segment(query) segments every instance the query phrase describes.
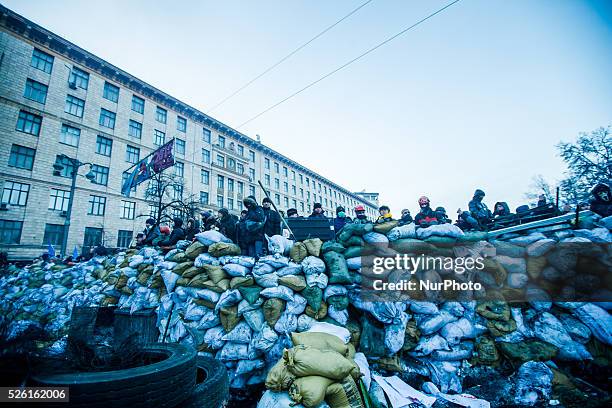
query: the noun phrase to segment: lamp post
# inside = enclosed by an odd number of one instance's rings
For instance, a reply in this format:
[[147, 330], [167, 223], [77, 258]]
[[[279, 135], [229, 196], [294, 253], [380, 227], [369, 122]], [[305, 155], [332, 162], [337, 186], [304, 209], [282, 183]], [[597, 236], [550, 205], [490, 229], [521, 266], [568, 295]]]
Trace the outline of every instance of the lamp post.
[[95, 175], [92, 171], [92, 163], [84, 163], [75, 158], [71, 158], [64, 154], [61, 155], [57, 156], [55, 164], [53, 165], [54, 171], [52, 175], [59, 176], [64, 168], [63, 162], [69, 162], [72, 169], [71, 174], [71, 184], [69, 200], [65, 218], [63, 235], [62, 240], [62, 258], [66, 256], [68, 236], [71, 220], [71, 215], [79, 167], [90, 165], [90, 170], [84, 177], [93, 183], [95, 179]]

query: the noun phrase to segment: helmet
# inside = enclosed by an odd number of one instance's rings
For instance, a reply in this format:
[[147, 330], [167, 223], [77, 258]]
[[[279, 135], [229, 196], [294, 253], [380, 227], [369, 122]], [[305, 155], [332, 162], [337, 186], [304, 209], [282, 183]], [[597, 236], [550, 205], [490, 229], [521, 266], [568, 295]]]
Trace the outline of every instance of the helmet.
[[430, 204], [430, 201], [428, 197], [424, 196], [423, 196], [419, 198], [418, 202], [420, 207], [426, 206]]
[[364, 206], [362, 205], [357, 205], [354, 209], [355, 212], [360, 212], [360, 211], [364, 212], [365, 210]]

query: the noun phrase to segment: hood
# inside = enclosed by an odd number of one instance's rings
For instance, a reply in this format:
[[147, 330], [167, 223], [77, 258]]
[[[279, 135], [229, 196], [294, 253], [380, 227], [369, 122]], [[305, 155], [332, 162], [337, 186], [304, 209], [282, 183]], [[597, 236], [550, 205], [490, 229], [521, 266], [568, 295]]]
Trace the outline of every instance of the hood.
[[481, 200], [485, 197], [485, 195], [484, 191], [480, 189], [476, 189], [474, 193], [474, 194], [473, 198], [480, 201]]
[[257, 205], [257, 201], [254, 199], [250, 197], [246, 197], [245, 199], [244, 197], [243, 204], [247, 207], [256, 207]]
[[499, 205], [503, 206], [504, 210], [507, 214], [510, 214], [510, 210], [508, 204], [505, 202], [496, 202], [494, 207], [494, 211], [497, 211], [497, 206]]
[[[591, 189], [591, 195], [596, 201], [609, 203], [612, 202], [612, 193], [610, 188], [611, 187], [604, 183], [599, 183]], [[600, 196], [603, 195], [603, 197]]]

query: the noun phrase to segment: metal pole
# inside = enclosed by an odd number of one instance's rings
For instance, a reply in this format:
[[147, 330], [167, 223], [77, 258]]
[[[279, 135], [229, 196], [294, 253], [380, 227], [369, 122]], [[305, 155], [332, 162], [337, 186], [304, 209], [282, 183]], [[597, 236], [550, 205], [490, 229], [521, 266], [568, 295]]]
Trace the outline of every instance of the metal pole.
[[559, 204], [560, 188], [558, 187], [556, 187], [556, 207], [558, 211], [559, 208]]
[[284, 218], [278, 210], [272, 199], [270, 197], [267, 191], [264, 187], [260, 180], [258, 180], [258, 183], [263, 190], [266, 197], [270, 199], [271, 203], [274, 208], [274, 210], [278, 213], [281, 220], [284, 225], [289, 231], [292, 237], [293, 233], [291, 229]]
[[80, 168], [81, 163], [75, 160], [70, 159], [73, 169], [71, 174], [72, 178], [71, 184], [70, 195], [68, 203], [68, 207], [66, 213], [66, 218], [64, 224], [64, 231], [62, 247], [62, 258], [66, 257], [67, 249], [68, 235], [71, 222], [71, 215], [74, 198], [74, 195], [76, 187], [76, 182], [79, 166]]

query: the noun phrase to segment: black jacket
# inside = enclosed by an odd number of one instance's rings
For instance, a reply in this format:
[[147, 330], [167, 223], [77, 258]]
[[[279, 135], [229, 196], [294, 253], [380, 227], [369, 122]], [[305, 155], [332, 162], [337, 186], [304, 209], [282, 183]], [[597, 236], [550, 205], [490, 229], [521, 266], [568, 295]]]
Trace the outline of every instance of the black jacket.
[[185, 238], [185, 233], [182, 227], [175, 227], [168, 238], [159, 242], [157, 246], [165, 246], [163, 247], [171, 246], [175, 245], [178, 241], [186, 239]]
[[492, 218], [492, 214], [486, 205], [482, 200], [484, 196], [484, 192], [481, 190], [476, 190], [472, 200], [469, 203], [469, 208], [471, 215], [479, 221], [484, 220], [488, 220]]
[[281, 233], [281, 219], [279, 214], [274, 210], [270, 208], [268, 209], [262, 207], [264, 214], [266, 218], [266, 222], [264, 228], [264, 233], [269, 236], [278, 235]]
[[313, 211], [314, 212], [310, 214], [308, 218], [327, 218], [324, 213], [325, 212], [322, 212], [318, 214]]
[[439, 224], [439, 214], [437, 213], [428, 206], [427, 207], [421, 208], [420, 212], [416, 215], [414, 221], [417, 226], [425, 228], [431, 225], [435, 225]]
[[249, 245], [257, 241], [264, 241], [264, 231], [266, 218], [262, 207], [258, 205], [256, 201], [247, 197], [244, 201], [247, 208], [247, 213], [244, 220], [245, 226], [244, 237], [241, 236], [241, 240], [243, 239], [245, 244]]
[[398, 226], [408, 225], [414, 221], [411, 215], [412, 214], [407, 214], [404, 216], [402, 216], [398, 222]]
[[220, 219], [218, 222], [219, 227], [219, 231], [228, 238], [235, 242], [236, 242], [236, 227], [238, 220], [236, 216], [231, 214], [228, 214]]
[[153, 240], [161, 236], [161, 232], [160, 231], [159, 226], [155, 225], [149, 229], [144, 228], [146, 229], [142, 232], [145, 234], [145, 238], [142, 243], [143, 246], [149, 245], [149, 246], [153, 245]]
[[[511, 215], [508, 204], [505, 202], [499, 202], [495, 203], [493, 215], [494, 217], [505, 216]], [[503, 211], [498, 211], [497, 207], [501, 205], [503, 207]]]
[[612, 215], [612, 194], [611, 190], [609, 186], [603, 183], [599, 183], [591, 191], [590, 206], [590, 210], [596, 213], [603, 217], [607, 217]]

